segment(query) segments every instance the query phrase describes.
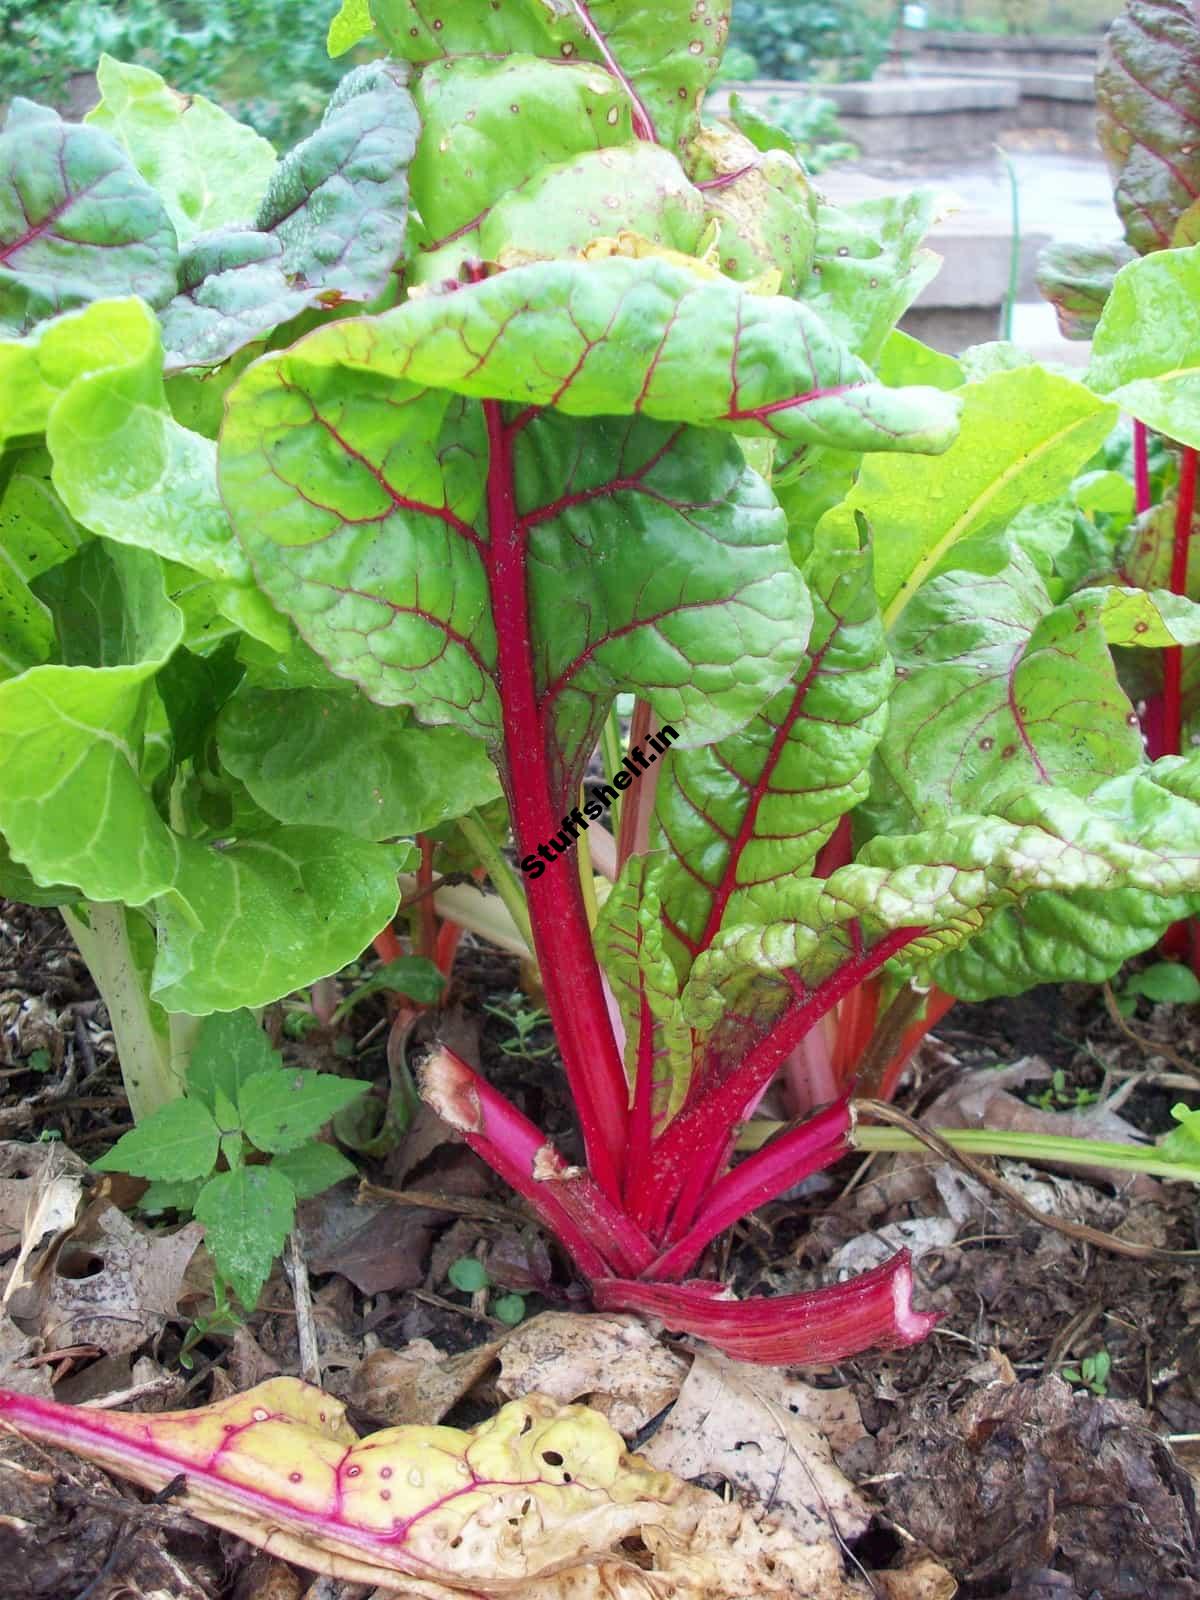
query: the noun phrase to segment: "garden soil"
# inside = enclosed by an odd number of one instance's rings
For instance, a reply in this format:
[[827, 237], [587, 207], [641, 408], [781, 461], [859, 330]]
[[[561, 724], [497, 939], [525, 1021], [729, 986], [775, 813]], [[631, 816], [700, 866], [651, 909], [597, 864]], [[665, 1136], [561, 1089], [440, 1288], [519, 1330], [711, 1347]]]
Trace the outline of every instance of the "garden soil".
[[[870, 1572], [876, 1594], [889, 1595], [887, 1573], [926, 1552], [952, 1573], [963, 1600], [1200, 1600], [1200, 1274], [1193, 1263], [1148, 1263], [1102, 1252], [1030, 1223], [931, 1156], [854, 1159], [757, 1214], [719, 1245], [725, 1273], [742, 1294], [810, 1288], [841, 1253], [913, 1244], [919, 1305], [943, 1314], [926, 1344], [803, 1375], [818, 1388], [849, 1386], [866, 1429], [838, 1453], [842, 1469], [878, 1510], [845, 1553], [847, 1574]], [[305, 1204], [302, 1220], [324, 1378], [367, 1428], [424, 1412], [469, 1427], [495, 1406], [496, 1354], [508, 1332], [485, 1294], [459, 1294], [445, 1276], [456, 1258], [479, 1256], [493, 1283], [538, 1309], [589, 1313], [585, 1294], [558, 1253], [485, 1169], [432, 1118], [421, 1114], [401, 1147], [359, 1163], [374, 1188], [359, 1196], [351, 1183]], [[368, 1591], [293, 1570], [72, 1458], [14, 1441], [0, 1443], [0, 1592], [6, 1600], [202, 1600], [365, 1600]], [[1162, 1133], [1181, 1084], [1200, 1067], [1200, 1013], [1147, 1005], [1121, 1029], [1095, 990], [1068, 988], [951, 1012], [922, 1051], [898, 1101], [913, 1116], [999, 1065], [1008, 1097], [1068, 1116], [1101, 1095], [1144, 1134]], [[56, 914], [0, 904], [0, 1140], [29, 1144], [31, 1162], [49, 1142], [94, 1161], [129, 1123], [104, 1011]], [[178, 1286], [177, 1315], [152, 1327], [142, 1348], [115, 1355], [93, 1343], [47, 1357], [11, 1323], [0, 1323], [0, 1382], [33, 1375], [68, 1402], [133, 1387], [145, 1408], [201, 1405], [300, 1366], [296, 1311], [287, 1279], [277, 1270], [246, 1328], [203, 1336], [180, 1366], [181, 1335], [207, 1308], [203, 1251]], [[421, 1016], [407, 1043], [413, 1056], [438, 1035], [466, 1053], [574, 1158], [569, 1108], [531, 974], [467, 940], [443, 1012]], [[1131, 1189], [1000, 1163], [1001, 1174], [1029, 1196], [1136, 1241], [1176, 1249], [1200, 1248], [1200, 1205], [1188, 1189], [1141, 1180]], [[376, 996], [351, 1012], [352, 1037], [319, 1031], [283, 1047], [300, 1063], [387, 1083], [387, 1006]], [[433, 1397], [423, 1373], [404, 1388], [390, 1354], [417, 1339], [455, 1356]], [[1083, 1361], [1107, 1353], [1108, 1381], [1084, 1382]], [[17, 1251], [0, 1211], [0, 1277]], [[666, 1424], [670, 1406], [636, 1432], [640, 1449]], [[137, 1192], [109, 1181], [111, 1199], [131, 1208]], [[102, 1265], [77, 1256], [72, 1270], [82, 1279]], [[267, 1022], [283, 1038], [278, 1007]]]

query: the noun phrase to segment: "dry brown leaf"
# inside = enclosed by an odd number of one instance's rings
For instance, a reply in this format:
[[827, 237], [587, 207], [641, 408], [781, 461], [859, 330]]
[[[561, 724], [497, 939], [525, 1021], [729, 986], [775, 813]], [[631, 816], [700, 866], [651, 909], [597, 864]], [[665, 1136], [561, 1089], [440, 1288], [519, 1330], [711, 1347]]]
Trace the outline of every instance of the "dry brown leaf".
[[689, 1368], [687, 1359], [663, 1346], [639, 1319], [619, 1315], [559, 1313], [543, 1313], [516, 1329], [503, 1346], [498, 1386], [503, 1396], [515, 1398], [532, 1391], [547, 1394], [566, 1404], [581, 1399], [607, 1417], [617, 1431], [630, 1438], [677, 1397]]
[[834, 1254], [829, 1265], [840, 1277], [859, 1273], [881, 1265], [901, 1249], [909, 1249], [915, 1261], [928, 1251], [940, 1251], [952, 1243], [958, 1231], [958, 1222], [947, 1217], [918, 1217], [887, 1223], [874, 1231], [850, 1240]]
[[[1047, 1111], [1030, 1104], [1009, 1091], [1011, 1087], [1032, 1080], [1051, 1079], [1052, 1069], [1038, 1057], [1027, 1057], [1004, 1069], [982, 1068], [961, 1075], [921, 1116], [928, 1127], [970, 1128], [1071, 1136], [1095, 1140], [1144, 1145], [1145, 1141], [1131, 1123], [1102, 1105], [1092, 1105], [1079, 1110]], [[1161, 1187], [1155, 1178], [1102, 1167], [1072, 1167], [1071, 1173], [1114, 1184], [1123, 1194], [1150, 1199], [1159, 1196]]]
[[51, 1268], [39, 1276], [32, 1306], [27, 1295], [19, 1314], [38, 1328], [48, 1350], [59, 1350], [79, 1344], [93, 1344], [109, 1355], [128, 1354], [161, 1332], [168, 1318], [174, 1316], [187, 1265], [202, 1237], [202, 1227], [194, 1222], [169, 1235], [151, 1234], [133, 1225], [119, 1209], [102, 1201], [90, 1208], [57, 1252]]
[[919, 1557], [915, 1562], [900, 1570], [872, 1573], [872, 1579], [878, 1593], [885, 1600], [952, 1600], [958, 1591], [958, 1584], [950, 1572], [931, 1557]]
[[0, 1252], [19, 1242], [19, 1254], [8, 1272], [1, 1304], [21, 1315], [21, 1300], [33, 1287], [54, 1245], [74, 1223], [82, 1196], [83, 1161], [58, 1143], [38, 1147], [8, 1142], [0, 1147]]
[[11, 1388], [21, 1393], [46, 1398], [53, 1396], [49, 1368], [44, 1364], [32, 1366], [22, 1365], [29, 1357], [40, 1353], [39, 1342], [22, 1332], [4, 1311], [0, 1310], [0, 1386]]
[[735, 1362], [711, 1350], [698, 1353], [672, 1412], [643, 1453], [652, 1464], [687, 1478], [719, 1473], [752, 1500], [761, 1514], [774, 1516], [803, 1541], [817, 1541], [836, 1533], [847, 1541], [865, 1532], [872, 1510], [835, 1464], [826, 1428], [846, 1447], [864, 1433], [852, 1393], [845, 1389], [815, 1390], [780, 1370]]
[[427, 1340], [418, 1339], [397, 1351], [382, 1349], [367, 1356], [354, 1371], [348, 1389], [342, 1392], [355, 1410], [374, 1421], [388, 1425], [439, 1423], [453, 1405], [477, 1383], [494, 1363], [503, 1341], [489, 1342], [458, 1355], [445, 1355]]

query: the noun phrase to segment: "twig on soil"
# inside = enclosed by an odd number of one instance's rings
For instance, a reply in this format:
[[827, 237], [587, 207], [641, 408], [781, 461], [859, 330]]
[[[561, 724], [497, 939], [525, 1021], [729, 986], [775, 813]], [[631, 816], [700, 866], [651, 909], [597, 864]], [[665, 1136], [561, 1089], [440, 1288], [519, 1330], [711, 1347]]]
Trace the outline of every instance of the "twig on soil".
[[407, 1291], [413, 1297], [438, 1309], [485, 1323], [507, 1335], [513, 1331], [511, 1327], [497, 1318], [475, 1310], [471, 1306], [457, 1305], [430, 1291], [415, 1288]]
[[296, 1314], [301, 1374], [306, 1381], [320, 1388], [322, 1379], [319, 1349], [313, 1312], [309, 1275], [298, 1231], [294, 1229], [289, 1236], [287, 1253], [283, 1263], [292, 1291]]
[[489, 1202], [468, 1197], [421, 1190], [397, 1190], [363, 1181], [359, 1184], [358, 1199], [385, 1199], [416, 1207], [469, 1217], [478, 1220], [527, 1226], [531, 1217], [517, 1209], [498, 1202]]
[[1200, 1088], [1200, 1076], [1186, 1059], [1168, 1046], [1148, 1038], [1130, 1027], [1118, 1008], [1111, 984], [1105, 983], [1103, 987], [1104, 998], [1109, 1017], [1120, 1032], [1151, 1056], [1158, 1056], [1168, 1061], [1189, 1078], [1191, 1088]]
[[1167, 1250], [1124, 1240], [1108, 1232], [1054, 1217], [1035, 1206], [985, 1166], [893, 1106], [874, 1100], [856, 1101], [860, 1113], [902, 1129], [951, 1164], [966, 1172], [1020, 1215], [1074, 1240], [1138, 1260], [1173, 1261], [1193, 1261], [1200, 1257], [1200, 1250]]
[[1094, 1302], [1071, 1318], [1055, 1337], [1048, 1349], [1043, 1366], [1043, 1377], [1054, 1373], [1063, 1360], [1072, 1353], [1072, 1347], [1091, 1327], [1101, 1314], [1102, 1305]]

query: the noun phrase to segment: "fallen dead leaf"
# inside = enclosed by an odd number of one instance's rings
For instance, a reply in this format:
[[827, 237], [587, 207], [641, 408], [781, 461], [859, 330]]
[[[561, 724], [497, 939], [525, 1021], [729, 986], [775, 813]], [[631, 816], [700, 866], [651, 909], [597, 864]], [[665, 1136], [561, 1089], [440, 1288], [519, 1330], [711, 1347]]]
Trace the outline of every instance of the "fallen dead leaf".
[[419, 1339], [396, 1351], [381, 1349], [367, 1356], [353, 1373], [345, 1397], [354, 1409], [373, 1421], [387, 1425], [412, 1424], [436, 1424], [492, 1367], [504, 1341], [492, 1341], [457, 1355], [446, 1356], [427, 1340]]
[[689, 1369], [689, 1360], [664, 1346], [639, 1319], [621, 1315], [558, 1313], [543, 1313], [516, 1329], [504, 1344], [498, 1388], [503, 1396], [515, 1398], [532, 1391], [547, 1394], [564, 1403], [581, 1400], [605, 1415], [618, 1432], [631, 1438], [677, 1397]]
[[116, 1207], [101, 1201], [90, 1207], [71, 1234], [62, 1241], [50, 1268], [38, 1277], [35, 1304], [23, 1301], [18, 1318], [36, 1325], [48, 1350], [64, 1349], [79, 1344], [93, 1344], [109, 1355], [129, 1354], [162, 1332], [167, 1320], [175, 1315], [186, 1268], [204, 1232], [200, 1224], [191, 1223], [169, 1235], [152, 1234], [134, 1224]]
[[850, 1241], [840, 1248], [831, 1259], [830, 1266], [841, 1276], [853, 1275], [880, 1265], [901, 1249], [909, 1249], [915, 1261], [928, 1251], [942, 1249], [952, 1243], [958, 1231], [958, 1222], [946, 1217], [919, 1217], [890, 1223]]
[[0, 1385], [11, 1388], [25, 1394], [46, 1398], [52, 1397], [52, 1387], [49, 1367], [44, 1364], [30, 1366], [25, 1364], [29, 1357], [40, 1353], [40, 1342], [21, 1331], [4, 1311], [0, 1309]]
[[865, 1532], [872, 1509], [835, 1464], [826, 1427], [845, 1449], [864, 1433], [853, 1395], [846, 1389], [816, 1390], [780, 1370], [735, 1362], [713, 1351], [698, 1352], [671, 1414], [646, 1447], [644, 1454], [652, 1464], [689, 1478], [718, 1473], [751, 1499], [764, 1515], [773, 1515], [803, 1541], [817, 1541], [835, 1534], [848, 1541]]
[[1, 1306], [10, 1307], [15, 1315], [21, 1316], [21, 1299], [32, 1291], [54, 1245], [75, 1222], [82, 1196], [84, 1165], [73, 1153], [56, 1143], [46, 1147], [42, 1159], [29, 1156], [30, 1147], [5, 1143], [2, 1169], [13, 1175], [4, 1178], [0, 1187], [0, 1248], [11, 1248], [15, 1229], [20, 1246], [18, 1256], [8, 1271]]
[[[1003, 1069], [985, 1068], [964, 1073], [922, 1113], [922, 1121], [929, 1127], [972, 1128], [1069, 1136], [1138, 1145], [1146, 1142], [1131, 1123], [1099, 1103], [1077, 1110], [1050, 1111], [1031, 1105], [1009, 1090], [1031, 1080], [1050, 1080], [1053, 1071], [1040, 1057], [1027, 1057]], [[1115, 1185], [1122, 1194], [1152, 1199], [1160, 1194], [1160, 1184], [1152, 1178], [1103, 1167], [1072, 1167], [1070, 1173]]]
[[886, 1600], [952, 1600], [958, 1591], [958, 1584], [950, 1572], [931, 1557], [924, 1556], [900, 1570], [873, 1572], [872, 1579], [878, 1594]]

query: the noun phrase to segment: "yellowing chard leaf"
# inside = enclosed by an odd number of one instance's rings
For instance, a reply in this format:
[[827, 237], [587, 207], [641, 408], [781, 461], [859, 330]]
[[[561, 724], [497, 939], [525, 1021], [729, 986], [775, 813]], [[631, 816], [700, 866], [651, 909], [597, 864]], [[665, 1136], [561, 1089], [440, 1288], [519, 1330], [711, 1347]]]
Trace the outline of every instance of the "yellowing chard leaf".
[[1147, 425], [1182, 443], [1200, 448], [1200, 335], [1194, 310], [1200, 295], [1200, 244], [1186, 249], [1160, 251], [1119, 271], [1095, 332], [1088, 381], [1093, 388]]
[[84, 120], [112, 136], [164, 202], [181, 244], [200, 231], [244, 220], [256, 211], [277, 162], [271, 144], [201, 95], [177, 93], [153, 70], [102, 55], [96, 72], [102, 99]]
[[200, 1518], [307, 1568], [404, 1592], [441, 1597], [445, 1588], [486, 1594], [505, 1592], [604, 1553], [645, 1525], [662, 1521], [685, 1487], [669, 1474], [650, 1470], [601, 1416], [581, 1406], [560, 1406], [536, 1394], [511, 1403], [469, 1433], [447, 1427], [395, 1427], [356, 1440], [341, 1403], [296, 1379], [279, 1377], [224, 1402], [192, 1411], [140, 1415], [73, 1408], [0, 1389], [0, 1419], [31, 1437], [68, 1449], [146, 1487], [160, 1488], [182, 1473], [181, 1504]]
[[1052, 375], [1038, 366], [1000, 373], [955, 391], [963, 406], [961, 431], [945, 457], [936, 464], [921, 457], [872, 455], [865, 460], [857, 483], [841, 504], [826, 515], [817, 537], [833, 527], [848, 527], [857, 512], [868, 518], [876, 544], [876, 588], [890, 628], [925, 581], [937, 573], [960, 539], [1004, 527], [1021, 508], [1058, 498], [1110, 432], [1116, 412], [1074, 381]]

